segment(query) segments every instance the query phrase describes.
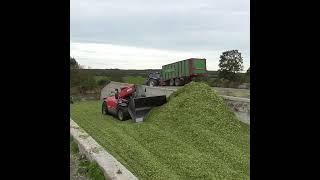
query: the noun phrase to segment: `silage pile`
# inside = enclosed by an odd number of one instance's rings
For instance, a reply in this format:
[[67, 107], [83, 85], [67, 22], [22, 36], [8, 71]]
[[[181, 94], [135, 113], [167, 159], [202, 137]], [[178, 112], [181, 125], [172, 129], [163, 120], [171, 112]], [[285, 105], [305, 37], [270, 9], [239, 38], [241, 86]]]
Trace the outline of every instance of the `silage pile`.
[[[149, 123], [162, 129], [186, 144], [192, 148], [194, 153], [188, 153], [183, 155], [198, 158], [190, 165], [181, 164], [182, 169], [185, 165], [193, 174], [189, 174], [189, 177], [194, 175], [197, 179], [196, 173], [204, 178], [212, 177], [226, 179], [249, 179], [249, 126], [239, 121], [234, 114], [225, 103], [223, 99], [216, 94], [209, 86], [203, 83], [191, 82], [171, 95], [168, 103], [151, 111], [145, 121], [145, 123]], [[182, 159], [176, 159], [180, 161]]]
[[140, 179], [241, 179], [249, 179], [249, 161], [250, 157], [249, 144], [249, 126], [239, 121], [221, 98], [208, 86], [202, 83], [192, 82], [180, 89], [171, 96], [169, 102], [160, 107], [154, 108], [145, 119], [143, 123], [132, 123], [132, 121], [120, 121], [110, 116], [103, 116], [100, 111], [101, 105], [101, 101], [89, 101], [72, 104], [71, 109], [71, 114], [76, 123], [86, 131], [100, 144], [110, 153]]

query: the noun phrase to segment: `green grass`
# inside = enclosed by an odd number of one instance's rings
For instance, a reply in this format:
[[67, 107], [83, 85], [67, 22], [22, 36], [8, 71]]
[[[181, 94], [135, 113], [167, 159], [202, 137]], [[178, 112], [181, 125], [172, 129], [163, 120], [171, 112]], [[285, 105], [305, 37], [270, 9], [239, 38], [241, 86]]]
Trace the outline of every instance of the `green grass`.
[[139, 85], [144, 84], [144, 83], [146, 79], [147, 78], [144, 78], [140, 76], [127, 76], [122, 78], [125, 83], [133, 84], [137, 84]]
[[110, 80], [111, 78], [107, 76], [94, 76], [94, 77], [97, 83], [99, 80]]
[[100, 144], [117, 159], [140, 179], [249, 179], [249, 126], [237, 120], [235, 116], [209, 86], [202, 83], [191, 83], [174, 93], [169, 102], [163, 106], [153, 109], [143, 123], [134, 123], [130, 120], [122, 122], [110, 116], [105, 116], [101, 114], [101, 102], [97, 101], [81, 102], [71, 105], [71, 115], [73, 120], [86, 131]]
[[104, 180], [106, 179], [102, 171], [96, 162], [90, 162], [84, 155], [80, 155], [79, 153], [79, 149], [77, 143], [72, 139], [74, 138], [70, 137], [70, 149], [75, 158], [77, 158], [79, 163], [78, 166], [77, 172], [80, 174], [87, 176], [89, 179], [94, 180]]
[[84, 156], [81, 156], [80, 159], [78, 172], [81, 174], [83, 174], [90, 178], [88, 179], [95, 180], [105, 180], [105, 178], [102, 171], [96, 162], [91, 162], [87, 160]]
[[119, 81], [132, 84], [143, 84], [145, 80], [145, 78], [141, 76], [121, 76], [116, 78], [107, 76], [105, 76], [98, 75], [94, 77], [97, 83], [98, 82], [101, 80], [108, 80]]
[[79, 149], [77, 143], [72, 139], [74, 138], [70, 137], [70, 149], [73, 154], [75, 154], [79, 153]]

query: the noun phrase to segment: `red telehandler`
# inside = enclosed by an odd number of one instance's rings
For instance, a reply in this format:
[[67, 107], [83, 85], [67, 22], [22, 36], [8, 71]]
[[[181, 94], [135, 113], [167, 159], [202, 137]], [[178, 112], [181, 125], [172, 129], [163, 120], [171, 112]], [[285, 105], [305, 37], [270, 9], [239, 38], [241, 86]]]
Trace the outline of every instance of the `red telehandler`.
[[132, 86], [122, 87], [118, 93], [118, 89], [115, 89], [115, 95], [103, 98], [102, 109], [102, 114], [109, 114], [117, 116], [119, 120], [123, 121], [130, 117], [136, 122], [141, 122], [145, 116], [151, 109], [153, 107], [160, 106], [166, 103], [166, 95], [160, 96], [155, 96], [145, 97], [146, 90], [143, 86], [139, 85], [134, 85]]

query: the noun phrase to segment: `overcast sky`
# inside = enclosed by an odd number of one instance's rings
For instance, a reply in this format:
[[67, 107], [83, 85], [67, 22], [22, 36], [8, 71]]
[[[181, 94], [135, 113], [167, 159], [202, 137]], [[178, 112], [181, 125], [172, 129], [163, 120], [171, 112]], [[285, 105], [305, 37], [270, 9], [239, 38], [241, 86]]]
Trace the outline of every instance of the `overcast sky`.
[[217, 70], [220, 56], [223, 51], [237, 49], [241, 52], [243, 57], [245, 70], [249, 67], [250, 61], [250, 0], [244, 0], [134, 0], [71, 0], [70, 24], [71, 50], [70, 55], [74, 57], [80, 64], [87, 67], [103, 69], [108, 68], [131, 69], [159, 69], [162, 65], [192, 57], [207, 58], [207, 69], [212, 70]]

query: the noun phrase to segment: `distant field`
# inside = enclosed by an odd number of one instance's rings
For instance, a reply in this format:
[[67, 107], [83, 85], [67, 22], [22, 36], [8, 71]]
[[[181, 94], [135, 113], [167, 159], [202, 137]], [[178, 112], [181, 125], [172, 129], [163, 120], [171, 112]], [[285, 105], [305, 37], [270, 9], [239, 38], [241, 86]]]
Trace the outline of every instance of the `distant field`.
[[[110, 78], [110, 80], [115, 79], [119, 80], [119, 78], [130, 76], [135, 76], [135, 77], [139, 76], [143, 78], [146, 78], [149, 72], [154, 71], [160, 72], [160, 69], [155, 69], [137, 70], [131, 70], [113, 69], [83, 69], [83, 71], [86, 71], [91, 73], [95, 75], [96, 76], [102, 76], [102, 77], [106, 76]], [[216, 72], [218, 71], [208, 71], [209, 78], [212, 79], [217, 78], [218, 73]]]
[[136, 84], [140, 85], [144, 84], [145, 80], [146, 79], [140, 76], [127, 76], [122, 78], [123, 80], [123, 82], [131, 84]]
[[120, 77], [116, 79], [113, 79], [113, 78], [109, 76], [98, 75], [96, 76], [95, 77], [96, 82], [97, 82], [103, 79], [104, 80], [115, 81], [119, 81], [120, 78], [121, 82], [123, 82], [131, 84], [144, 84], [145, 80], [145, 78], [140, 76], [128, 76]]
[[107, 76], [95, 76], [95, 79], [98, 83], [98, 81], [103, 79], [108, 80], [112, 79], [111, 78]]
[[[123, 82], [135, 84], [144, 84], [145, 81], [149, 72], [154, 71], [160, 71], [160, 69], [138, 70], [132, 70], [110, 69], [82, 69], [82, 71], [86, 71], [94, 75], [97, 82], [102, 79], [106, 79], [106, 80], [118, 82]], [[231, 96], [243, 97], [248, 98], [250, 97], [250, 93], [248, 89], [247, 90], [239, 89], [240, 90], [229, 88], [216, 88], [219, 94]], [[210, 82], [218, 78], [218, 72], [216, 71], [208, 71], [208, 79]], [[215, 85], [209, 84], [213, 87]]]

